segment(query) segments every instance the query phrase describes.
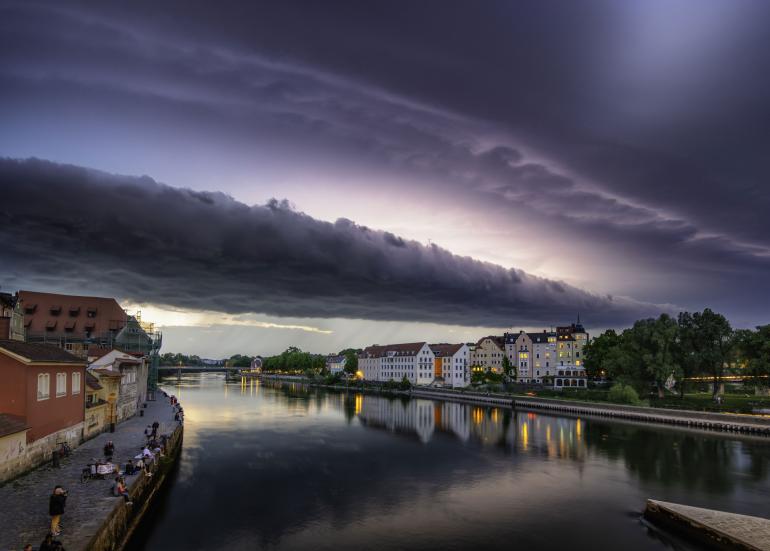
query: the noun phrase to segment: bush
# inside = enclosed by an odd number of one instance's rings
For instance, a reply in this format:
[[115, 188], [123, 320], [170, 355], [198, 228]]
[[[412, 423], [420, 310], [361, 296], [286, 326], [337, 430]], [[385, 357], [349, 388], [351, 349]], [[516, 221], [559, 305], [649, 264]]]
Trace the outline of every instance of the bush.
[[637, 405], [642, 404], [635, 389], [628, 385], [624, 385], [621, 383], [615, 383], [610, 389], [608, 393], [608, 400], [611, 402], [623, 404]]

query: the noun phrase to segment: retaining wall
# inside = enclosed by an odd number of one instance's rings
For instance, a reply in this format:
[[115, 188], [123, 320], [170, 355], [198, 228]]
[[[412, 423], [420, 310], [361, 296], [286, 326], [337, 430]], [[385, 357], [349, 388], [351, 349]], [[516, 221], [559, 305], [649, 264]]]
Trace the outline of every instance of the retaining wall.
[[153, 476], [149, 478], [141, 474], [130, 488], [130, 497], [134, 504], [128, 508], [121, 499], [116, 499], [114, 507], [83, 551], [121, 551], [126, 545], [131, 535], [138, 525], [155, 496], [167, 480], [168, 476], [179, 457], [181, 451], [183, 436], [183, 425], [178, 425], [168, 440], [166, 457], [159, 458], [153, 469]]

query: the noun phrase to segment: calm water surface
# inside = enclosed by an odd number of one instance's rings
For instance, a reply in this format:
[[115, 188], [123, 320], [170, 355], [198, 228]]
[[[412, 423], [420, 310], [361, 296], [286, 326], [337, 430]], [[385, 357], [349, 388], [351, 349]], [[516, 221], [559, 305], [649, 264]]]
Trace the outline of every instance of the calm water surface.
[[252, 549], [396, 549], [651, 550], [691, 548], [645, 525], [639, 516], [647, 497], [761, 516], [770, 514], [770, 441], [678, 430], [667, 427], [613, 422], [417, 399], [390, 399], [352, 393], [335, 393], [293, 385], [276, 387], [257, 383], [226, 384], [221, 375], [204, 374], [165, 381], [164, 388], [180, 398], [187, 414], [182, 458], [171, 484], [131, 543], [131, 549], [237, 550]]

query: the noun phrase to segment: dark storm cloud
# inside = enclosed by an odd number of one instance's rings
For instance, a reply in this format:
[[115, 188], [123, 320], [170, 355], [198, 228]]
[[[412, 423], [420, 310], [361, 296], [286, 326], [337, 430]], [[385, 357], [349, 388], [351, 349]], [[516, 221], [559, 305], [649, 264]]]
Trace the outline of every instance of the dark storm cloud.
[[570, 318], [578, 311], [589, 312], [597, 323], [616, 324], [659, 312], [664, 307], [588, 293], [567, 285], [453, 254], [436, 246], [426, 246], [341, 219], [334, 223], [321, 222], [291, 209], [286, 202], [273, 201], [263, 206], [246, 206], [223, 194], [199, 192], [165, 186], [150, 179], [115, 176], [78, 167], [35, 160], [20, 161], [7, 159], [0, 161], [0, 185], [4, 193], [0, 214], [0, 260], [4, 272], [29, 287], [56, 280], [59, 285], [117, 294], [129, 299], [187, 308], [235, 313], [258, 312], [283, 316], [359, 318], [377, 320], [407, 320], [466, 325], [495, 326]]
[[[539, 239], [540, 228], [568, 237], [542, 244], [555, 254], [568, 256], [574, 243], [589, 243], [614, 262], [617, 257], [640, 273], [639, 280], [662, 279], [644, 294], [659, 302], [685, 302], [694, 308], [721, 303], [762, 312], [770, 305], [770, 192], [767, 185], [770, 78], [763, 62], [770, 38], [763, 28], [768, 6], [729, 2], [666, 2], [626, 3], [593, 1], [576, 4], [537, 2], [487, 2], [472, 7], [458, 2], [383, 3], [332, 2], [226, 3], [214, 12], [208, 2], [120, 5], [7, 3], [3, 11], [0, 95], [7, 116], [22, 104], [72, 118], [75, 129], [93, 120], [139, 119], [141, 138], [162, 127], [208, 142], [312, 146], [334, 162], [353, 160], [375, 170], [386, 168], [417, 178], [438, 197], [452, 197], [482, 217], [495, 211], [521, 223], [509, 232], [528, 231], [526, 239]], [[411, 252], [409, 241], [378, 233], [380, 242]], [[297, 162], [309, 162], [303, 149]]]

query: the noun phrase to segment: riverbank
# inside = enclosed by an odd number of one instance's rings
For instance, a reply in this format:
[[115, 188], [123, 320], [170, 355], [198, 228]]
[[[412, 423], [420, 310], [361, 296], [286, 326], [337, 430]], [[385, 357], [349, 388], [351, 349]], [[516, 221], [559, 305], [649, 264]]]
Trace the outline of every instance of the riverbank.
[[[182, 442], [183, 428], [174, 418], [174, 411], [168, 399], [158, 392], [158, 400], [148, 402], [143, 417], [135, 416], [118, 425], [114, 433], [104, 433], [82, 444], [68, 457], [63, 459], [59, 469], [48, 466], [40, 467], [0, 487], [0, 550], [21, 549], [27, 542], [37, 547], [49, 531], [48, 499], [54, 487], [61, 484], [68, 493], [65, 512], [62, 518], [63, 530], [58, 538], [68, 551], [101, 551], [121, 549], [152, 499], [165, 480], [166, 474], [178, 457]], [[80, 483], [81, 470], [95, 458], [103, 457], [103, 446], [111, 439], [115, 446], [114, 461], [123, 468], [127, 460], [138, 454], [146, 440], [144, 436], [144, 428], [154, 421], [160, 423], [159, 434], [169, 435], [166, 456], [152, 463], [153, 476], [137, 475], [126, 478], [134, 505], [128, 507], [122, 498], [115, 498], [111, 493], [114, 477]]]
[[409, 390], [386, 389], [381, 387], [328, 385], [299, 377], [262, 374], [261, 379], [297, 383], [330, 389], [383, 394], [412, 396], [492, 406], [547, 410], [572, 414], [589, 415], [687, 427], [770, 436], [770, 417], [742, 414], [713, 413], [682, 410], [673, 410], [640, 406], [627, 406], [615, 404], [491, 393], [483, 393], [470, 390], [437, 389], [425, 387], [414, 387]]

